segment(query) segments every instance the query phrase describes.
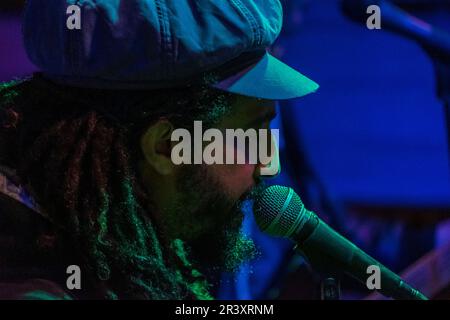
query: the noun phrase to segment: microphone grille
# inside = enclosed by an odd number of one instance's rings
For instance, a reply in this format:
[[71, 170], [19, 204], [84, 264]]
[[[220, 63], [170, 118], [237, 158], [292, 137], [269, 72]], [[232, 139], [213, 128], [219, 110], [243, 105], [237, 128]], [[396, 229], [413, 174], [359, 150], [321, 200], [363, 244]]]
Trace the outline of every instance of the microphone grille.
[[257, 198], [254, 204], [254, 212], [255, 220], [261, 230], [269, 234], [274, 236], [289, 237], [297, 228], [301, 222], [305, 208], [299, 196], [290, 188], [283, 186], [275, 185], [269, 187], [264, 190], [259, 198]]

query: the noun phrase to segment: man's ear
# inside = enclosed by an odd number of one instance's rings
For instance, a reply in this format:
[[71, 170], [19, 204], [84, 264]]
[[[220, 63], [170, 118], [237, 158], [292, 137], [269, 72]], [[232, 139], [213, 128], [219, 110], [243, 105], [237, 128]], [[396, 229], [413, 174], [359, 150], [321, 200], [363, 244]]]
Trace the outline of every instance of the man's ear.
[[173, 125], [168, 120], [162, 119], [148, 127], [141, 137], [140, 146], [146, 162], [158, 173], [162, 175], [168, 175], [173, 173], [175, 165], [171, 159], [171, 136], [174, 129]]

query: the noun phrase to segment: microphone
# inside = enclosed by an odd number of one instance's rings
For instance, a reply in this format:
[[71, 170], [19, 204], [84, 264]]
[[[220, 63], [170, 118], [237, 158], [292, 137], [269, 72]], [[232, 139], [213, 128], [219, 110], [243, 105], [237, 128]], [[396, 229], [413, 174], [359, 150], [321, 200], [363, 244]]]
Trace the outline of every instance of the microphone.
[[[345, 15], [356, 22], [365, 24], [369, 16], [366, 9], [371, 5], [377, 5], [380, 7], [382, 27], [401, 34], [418, 42], [422, 45], [440, 54], [450, 56], [450, 34], [442, 29], [435, 27], [428, 23], [412, 15], [401, 9], [389, 1], [383, 0], [342, 0], [341, 7]], [[402, 1], [395, 1], [395, 3], [404, 4], [409, 2], [404, 0]], [[439, 2], [444, 2], [448, 3], [448, 0], [444, 0]]]
[[429, 300], [424, 295], [404, 282], [400, 277], [364, 252], [325, 223], [314, 213], [306, 209], [300, 198], [291, 188], [276, 185], [269, 187], [262, 192], [261, 196], [256, 199], [254, 205], [254, 214], [256, 222], [261, 230], [273, 236], [285, 237], [290, 239], [296, 243], [305, 256], [313, 262], [325, 263], [329, 269], [342, 271], [365, 284], [369, 276], [367, 272], [369, 266], [378, 266], [380, 270], [381, 287], [378, 291], [388, 297], [405, 300]]

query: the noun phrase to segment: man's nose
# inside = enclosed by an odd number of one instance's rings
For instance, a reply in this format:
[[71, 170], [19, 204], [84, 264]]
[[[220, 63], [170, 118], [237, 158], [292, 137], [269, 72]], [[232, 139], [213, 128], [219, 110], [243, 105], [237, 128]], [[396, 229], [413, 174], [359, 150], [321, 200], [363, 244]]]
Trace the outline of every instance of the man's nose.
[[281, 170], [279, 153], [278, 142], [278, 137], [272, 134], [271, 137], [271, 145], [270, 152], [271, 150], [271, 155], [268, 162], [264, 161], [262, 162], [258, 157], [258, 162], [255, 170], [256, 178], [274, 178], [280, 174]]

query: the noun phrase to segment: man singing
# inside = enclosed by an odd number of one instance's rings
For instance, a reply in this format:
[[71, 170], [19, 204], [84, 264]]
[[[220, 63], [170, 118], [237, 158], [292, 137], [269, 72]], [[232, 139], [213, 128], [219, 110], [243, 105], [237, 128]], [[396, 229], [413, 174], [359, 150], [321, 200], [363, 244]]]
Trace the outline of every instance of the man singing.
[[[278, 0], [132, 0], [122, 1], [28, 0], [23, 25], [25, 47], [30, 58], [41, 71], [29, 78], [0, 85], [0, 164], [1, 168], [0, 227], [0, 299], [212, 299], [217, 274], [224, 270], [233, 270], [256, 253], [252, 241], [241, 235], [242, 204], [259, 192], [262, 164], [173, 164], [171, 152], [175, 144], [171, 138], [173, 131], [182, 127], [192, 132], [195, 121], [202, 121], [203, 129], [267, 129], [275, 113], [275, 101], [300, 97], [315, 91], [318, 85], [270, 55], [267, 50], [279, 34], [282, 24], [282, 9]], [[70, 287], [68, 266], [79, 267], [82, 285]]]

